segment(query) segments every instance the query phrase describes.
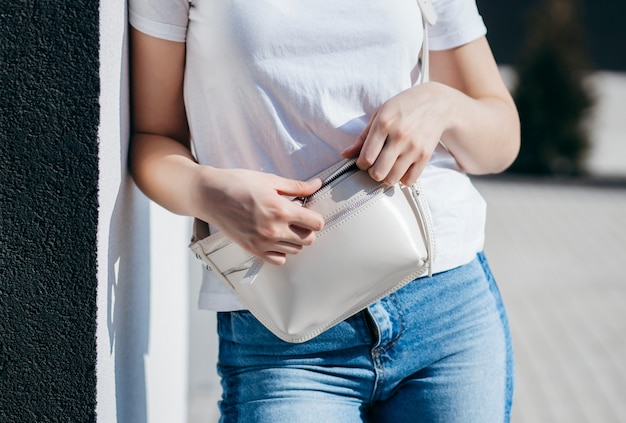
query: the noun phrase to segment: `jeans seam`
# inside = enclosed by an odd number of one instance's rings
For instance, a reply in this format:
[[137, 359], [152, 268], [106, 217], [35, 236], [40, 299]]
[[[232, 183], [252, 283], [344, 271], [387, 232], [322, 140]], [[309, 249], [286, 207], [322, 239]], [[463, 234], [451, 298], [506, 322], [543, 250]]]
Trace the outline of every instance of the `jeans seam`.
[[506, 356], [505, 361], [505, 395], [504, 402], [505, 408], [504, 423], [510, 422], [512, 404], [514, 392], [515, 375], [514, 366], [514, 354], [512, 346], [512, 340], [508, 318], [501, 294], [496, 281], [492, 273], [486, 257], [482, 252], [478, 254], [479, 263], [489, 283], [489, 288], [497, 307], [498, 313], [504, 334], [504, 347]]
[[396, 345], [405, 331], [405, 327], [402, 314], [398, 305], [397, 297], [394, 293], [389, 295], [388, 300], [393, 306], [396, 317], [397, 315], [398, 330], [397, 335], [392, 339], [383, 345], [379, 345], [382, 352], [387, 352]]
[[383, 391], [383, 387], [385, 380], [385, 370], [381, 360], [381, 354], [383, 351], [382, 347], [374, 347], [371, 351], [371, 355], [373, 368], [374, 372], [374, 382], [372, 388], [372, 392], [370, 396], [370, 403], [373, 403], [379, 398]]

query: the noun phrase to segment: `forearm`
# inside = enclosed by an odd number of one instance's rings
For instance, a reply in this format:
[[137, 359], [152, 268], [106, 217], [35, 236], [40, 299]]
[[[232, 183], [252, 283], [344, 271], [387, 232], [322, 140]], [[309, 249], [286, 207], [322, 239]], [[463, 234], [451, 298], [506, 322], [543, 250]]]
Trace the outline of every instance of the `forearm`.
[[177, 214], [193, 216], [192, 197], [191, 191], [196, 173], [199, 165], [195, 161], [189, 149], [180, 143], [168, 137], [152, 134], [136, 133], [131, 141], [129, 164], [132, 175], [138, 187], [151, 199], [170, 211]]
[[514, 102], [503, 81], [485, 36], [473, 42], [451, 50], [431, 52], [431, 72], [438, 99], [443, 101], [445, 125], [441, 140], [454, 156], [459, 164], [466, 172], [474, 174], [496, 173], [504, 170], [515, 158], [519, 149], [520, 137], [519, 119]]
[[459, 91], [448, 88], [450, 111], [449, 115], [450, 123], [442, 135], [441, 141], [455, 158], [462, 169], [466, 172], [472, 174], [479, 174], [498, 173], [504, 171], [513, 161], [518, 153], [520, 142], [520, 134], [519, 121], [516, 109], [512, 102], [505, 99], [494, 97], [487, 97], [475, 99], [468, 96]]

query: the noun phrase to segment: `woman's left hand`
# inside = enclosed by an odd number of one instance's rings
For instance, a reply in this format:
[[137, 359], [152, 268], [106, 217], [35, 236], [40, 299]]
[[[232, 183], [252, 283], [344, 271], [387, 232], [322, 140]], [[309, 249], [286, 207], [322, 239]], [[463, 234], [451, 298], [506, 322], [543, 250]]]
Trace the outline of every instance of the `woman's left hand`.
[[520, 142], [519, 118], [512, 98], [502, 78], [485, 36], [459, 47], [430, 52], [430, 66], [431, 82], [414, 86], [392, 97], [379, 108], [354, 144], [342, 152], [343, 157], [358, 157], [358, 167], [368, 171], [373, 179], [391, 184], [399, 181], [406, 185], [414, 183], [423, 171], [438, 143], [441, 142], [455, 159], [461, 170], [470, 174], [482, 174], [502, 172], [512, 163], [518, 153]]
[[433, 82], [429, 82], [408, 89], [391, 98], [377, 110], [355, 143], [342, 152], [343, 157], [358, 157], [357, 164], [360, 169], [367, 170], [373, 179], [390, 184], [401, 182], [406, 185], [411, 185], [417, 180], [430, 158], [448, 125], [448, 118], [451, 112], [449, 104], [452, 89], [442, 84]]

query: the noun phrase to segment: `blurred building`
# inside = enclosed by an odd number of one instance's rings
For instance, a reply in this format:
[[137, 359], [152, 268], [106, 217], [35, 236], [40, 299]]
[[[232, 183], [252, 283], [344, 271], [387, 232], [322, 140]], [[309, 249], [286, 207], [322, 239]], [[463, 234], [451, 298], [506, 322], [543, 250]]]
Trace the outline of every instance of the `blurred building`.
[[[613, 0], [581, 0], [582, 15], [589, 45], [590, 56], [593, 68], [600, 70], [621, 71], [626, 71], [626, 55], [623, 51], [623, 47], [626, 43], [626, 27], [623, 23], [623, 16], [626, 16], [626, 2]], [[528, 11], [541, 0], [511, 0], [506, 2], [495, 0], [477, 0], [479, 8], [488, 28], [488, 38], [498, 62], [504, 65], [511, 65], [515, 63], [526, 32], [527, 19]]]

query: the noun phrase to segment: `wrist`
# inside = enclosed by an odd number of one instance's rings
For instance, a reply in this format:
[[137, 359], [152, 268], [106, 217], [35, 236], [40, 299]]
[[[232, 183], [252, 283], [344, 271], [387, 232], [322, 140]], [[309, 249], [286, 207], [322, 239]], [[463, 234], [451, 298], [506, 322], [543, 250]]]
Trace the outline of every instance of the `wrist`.
[[444, 84], [437, 82], [428, 82], [430, 96], [429, 101], [438, 120], [439, 118], [441, 125], [441, 140], [452, 138], [462, 124], [461, 119], [463, 115], [463, 109], [466, 105], [466, 96], [456, 89]]
[[190, 169], [189, 182], [189, 194], [187, 195], [186, 210], [188, 215], [199, 218], [209, 222], [208, 210], [211, 209], [211, 205], [215, 200], [215, 193], [221, 191], [215, 185], [220, 179], [219, 172], [221, 170], [210, 166], [196, 164]]

